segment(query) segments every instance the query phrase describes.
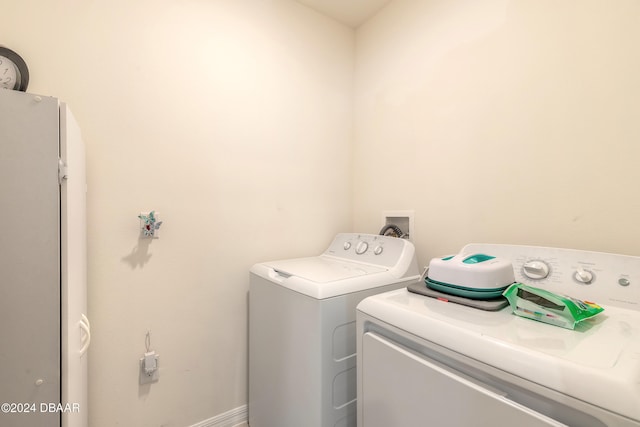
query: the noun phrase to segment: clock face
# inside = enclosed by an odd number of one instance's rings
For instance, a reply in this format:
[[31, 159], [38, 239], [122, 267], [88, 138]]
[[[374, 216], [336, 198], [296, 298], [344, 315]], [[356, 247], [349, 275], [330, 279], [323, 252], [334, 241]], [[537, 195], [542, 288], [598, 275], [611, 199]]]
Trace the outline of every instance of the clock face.
[[26, 91], [29, 81], [29, 73], [27, 65], [21, 56], [15, 52], [3, 46], [0, 46], [0, 89], [6, 89], [22, 91]]
[[14, 63], [10, 60], [4, 56], [0, 56], [0, 88], [7, 89], [15, 89], [19, 85], [20, 81], [20, 75], [18, 70]]

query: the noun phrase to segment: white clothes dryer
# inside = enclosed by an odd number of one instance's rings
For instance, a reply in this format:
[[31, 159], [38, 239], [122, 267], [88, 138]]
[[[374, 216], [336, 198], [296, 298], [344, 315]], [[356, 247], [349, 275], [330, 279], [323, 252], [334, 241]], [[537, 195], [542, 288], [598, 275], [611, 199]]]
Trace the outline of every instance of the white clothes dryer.
[[605, 308], [603, 312], [578, 324], [573, 331], [513, 315], [510, 307], [491, 312], [420, 295], [401, 289], [366, 298], [358, 305], [357, 320], [358, 348], [358, 427], [375, 427], [430, 425], [441, 427], [505, 427], [509, 426], [640, 427], [640, 257], [561, 249], [525, 246], [472, 244], [463, 248], [462, 254], [483, 253], [512, 260], [517, 281], [584, 300], [593, 301]]
[[405, 239], [376, 235], [346, 233], [337, 235], [326, 251], [319, 256], [261, 263], [253, 266], [250, 271], [249, 314], [249, 426], [257, 427], [356, 427], [356, 305], [367, 296], [403, 287], [420, 277], [413, 244]]

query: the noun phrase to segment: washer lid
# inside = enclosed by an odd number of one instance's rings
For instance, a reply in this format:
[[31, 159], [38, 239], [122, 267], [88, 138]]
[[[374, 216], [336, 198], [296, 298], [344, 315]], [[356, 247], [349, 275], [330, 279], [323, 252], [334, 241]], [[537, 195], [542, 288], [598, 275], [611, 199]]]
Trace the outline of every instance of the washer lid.
[[267, 267], [271, 268], [283, 276], [294, 276], [317, 283], [326, 283], [368, 275], [388, 271], [385, 268], [352, 262], [347, 262], [339, 260], [326, 256], [313, 257], [274, 261], [263, 263]]
[[391, 285], [398, 287], [403, 283], [417, 280], [419, 276], [409, 276], [399, 279], [393, 276], [387, 268], [368, 264], [340, 260], [330, 256], [322, 255], [317, 257], [267, 262], [254, 265], [251, 269], [251, 273], [280, 286], [316, 299], [325, 299]]

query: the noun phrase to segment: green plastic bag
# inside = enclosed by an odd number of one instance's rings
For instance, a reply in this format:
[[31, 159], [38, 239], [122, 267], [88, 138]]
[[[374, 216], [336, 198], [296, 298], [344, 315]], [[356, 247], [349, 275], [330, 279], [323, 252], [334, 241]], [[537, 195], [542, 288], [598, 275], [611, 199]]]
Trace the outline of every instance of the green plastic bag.
[[502, 293], [510, 303], [513, 313], [519, 316], [535, 320], [569, 329], [574, 329], [579, 322], [596, 315], [605, 309], [596, 304], [591, 302], [579, 300], [565, 295], [559, 295], [543, 289], [533, 287], [520, 283], [514, 283]]

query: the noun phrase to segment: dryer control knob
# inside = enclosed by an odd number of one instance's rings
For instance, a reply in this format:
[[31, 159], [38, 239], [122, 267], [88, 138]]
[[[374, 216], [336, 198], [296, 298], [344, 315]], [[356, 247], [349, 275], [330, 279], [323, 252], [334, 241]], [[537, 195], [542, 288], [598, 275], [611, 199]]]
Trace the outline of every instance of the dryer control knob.
[[523, 271], [525, 276], [531, 279], [537, 280], [546, 278], [549, 273], [549, 266], [545, 262], [537, 260], [532, 261], [527, 261], [523, 266]]
[[343, 245], [344, 250], [349, 250], [351, 247], [351, 242], [345, 242]]
[[574, 276], [574, 277], [578, 282], [586, 284], [590, 284], [592, 282], [593, 278], [593, 273], [580, 267], [576, 272]]
[[379, 255], [383, 252], [383, 248], [382, 246], [378, 246], [374, 248], [374, 253], [375, 255]]
[[360, 241], [357, 245], [355, 250], [356, 254], [360, 255], [365, 253], [367, 251], [368, 247], [368, 243], [364, 241]]

